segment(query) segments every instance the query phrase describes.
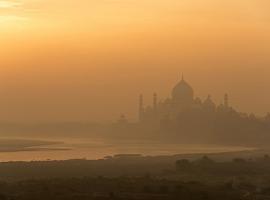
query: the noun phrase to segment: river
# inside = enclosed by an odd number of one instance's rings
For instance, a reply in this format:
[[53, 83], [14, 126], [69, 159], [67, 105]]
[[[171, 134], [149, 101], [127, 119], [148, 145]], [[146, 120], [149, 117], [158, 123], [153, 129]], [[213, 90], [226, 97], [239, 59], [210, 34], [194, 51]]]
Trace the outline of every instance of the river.
[[0, 140], [0, 162], [13, 161], [29, 161], [52, 160], [82, 159], [101, 159], [107, 156], [119, 154], [139, 154], [152, 156], [159, 155], [191, 154], [200, 153], [211, 153], [230, 152], [247, 150], [251, 150], [250, 148], [234, 146], [208, 145], [188, 144], [164, 144], [159, 142], [147, 141], [141, 142], [143, 141], [109, 141], [101, 139], [69, 138], [59, 138], [52, 140], [44, 138], [39, 138], [38, 140], [28, 139], [7, 139], [5, 138]]

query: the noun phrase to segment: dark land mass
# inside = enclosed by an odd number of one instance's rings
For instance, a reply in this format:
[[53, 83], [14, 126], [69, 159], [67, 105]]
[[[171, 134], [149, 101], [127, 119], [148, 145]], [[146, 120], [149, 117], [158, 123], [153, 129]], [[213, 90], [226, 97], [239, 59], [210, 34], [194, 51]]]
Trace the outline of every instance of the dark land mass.
[[175, 163], [179, 160], [186, 159], [192, 161], [197, 160], [205, 156], [209, 157], [217, 162], [226, 162], [230, 161], [234, 158], [240, 158], [247, 159], [256, 158], [266, 154], [269, 151], [263, 150], [249, 150], [251, 151], [228, 152], [221, 153], [197, 154], [183, 154], [167, 156], [143, 156], [139, 154], [121, 154], [113, 156], [108, 156], [102, 159], [94, 160], [81, 159], [65, 160], [29, 161], [31, 162], [20, 161], [0, 162], [0, 179], [5, 180], [18, 180], [32, 178], [42, 178], [81, 177], [89, 176], [91, 177], [102, 176], [110, 177], [129, 176], [143, 176], [148, 174], [160, 177], [164, 176], [163, 171], [169, 171], [175, 168]]
[[[6, 200], [10, 199], [15, 200], [79, 200], [112, 200], [116, 199], [123, 200], [129, 200], [133, 199], [144, 200], [174, 200], [178, 199], [193, 200], [234, 200], [245, 199], [246, 193], [238, 189], [234, 189], [230, 183], [219, 184], [215, 185], [205, 184], [198, 182], [187, 182], [155, 179], [148, 177], [139, 177], [129, 178], [125, 177], [115, 178], [110, 178], [98, 177], [96, 178], [73, 178], [33, 180], [21, 181], [9, 183], [3, 182], [0, 185], [0, 200]], [[263, 193], [268, 194], [267, 189]], [[249, 188], [253, 186], [245, 186]], [[263, 197], [267, 195], [259, 195]]]
[[192, 154], [169, 156], [154, 156], [128, 155], [124, 154], [97, 160], [77, 160], [55, 161], [11, 162], [0, 163], [0, 199], [24, 200], [63, 199], [67, 200], [104, 199], [121, 199], [125, 200], [136, 199], [147, 200], [151, 199], [162, 200], [172, 199], [197, 200], [250, 200], [257, 199], [265, 200], [270, 199], [270, 158], [265, 150], [249, 151], [212, 154]]

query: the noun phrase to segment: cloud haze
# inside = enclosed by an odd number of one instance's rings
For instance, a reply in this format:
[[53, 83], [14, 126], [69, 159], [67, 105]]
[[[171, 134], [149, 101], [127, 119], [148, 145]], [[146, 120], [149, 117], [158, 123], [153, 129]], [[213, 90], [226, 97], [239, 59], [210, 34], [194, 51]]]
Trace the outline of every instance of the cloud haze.
[[269, 68], [270, 62], [269, 55], [270, 51], [269, 0], [224, 0], [220, 1], [212, 0], [184, 0], [180, 1], [172, 0], [143, 0], [139, 1], [131, 0], [92, 0], [23, 0], [19, 1], [0, 1], [0, 45], [1, 61], [0, 74], [0, 91], [1, 95], [0, 104], [0, 119], [11, 121], [56, 120], [60, 121], [71, 120], [113, 120], [122, 112], [135, 119], [137, 110], [137, 96], [141, 93], [148, 94], [148, 101], [151, 102], [151, 94], [156, 91], [162, 99], [170, 95], [171, 88], [177, 81], [181, 72], [185, 72], [188, 80], [193, 85], [197, 95], [205, 98], [209, 92], [217, 102], [221, 101], [224, 92], [231, 94], [232, 101], [240, 110], [262, 114], [270, 111], [268, 89], [270, 72]]

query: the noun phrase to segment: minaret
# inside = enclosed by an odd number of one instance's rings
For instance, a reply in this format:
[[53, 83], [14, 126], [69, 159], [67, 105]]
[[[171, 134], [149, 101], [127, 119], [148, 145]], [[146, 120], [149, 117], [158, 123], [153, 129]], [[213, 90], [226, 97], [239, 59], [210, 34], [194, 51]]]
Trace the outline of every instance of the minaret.
[[225, 94], [224, 97], [224, 104], [225, 108], [229, 108], [229, 99], [228, 94]]
[[157, 110], [157, 95], [155, 92], [153, 95], [153, 109], [155, 113]]
[[143, 97], [142, 93], [139, 97], [139, 121], [142, 121], [143, 120], [144, 110], [144, 106]]

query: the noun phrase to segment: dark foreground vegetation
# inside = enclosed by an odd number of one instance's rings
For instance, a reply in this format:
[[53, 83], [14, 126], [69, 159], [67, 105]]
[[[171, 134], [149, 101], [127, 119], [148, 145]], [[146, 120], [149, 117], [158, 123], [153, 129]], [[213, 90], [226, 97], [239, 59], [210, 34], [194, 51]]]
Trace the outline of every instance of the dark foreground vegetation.
[[251, 158], [232, 158], [229, 160], [221, 155], [216, 159], [214, 155], [190, 157], [186, 156], [181, 157], [145, 157], [138, 155], [119, 155], [114, 157], [108, 157], [104, 159], [95, 161], [83, 160], [55, 161], [33, 162], [16, 162], [0, 163], [0, 200], [78, 200], [105, 200], [109, 199], [130, 200], [204, 200], [265, 200], [270, 199], [270, 157], [267, 155], [262, 155]]
[[229, 184], [206, 185], [198, 182], [186, 182], [167, 180], [154, 179], [149, 177], [135, 178], [129, 178], [125, 177], [119, 178], [107, 178], [100, 177], [96, 178], [83, 178], [63, 179], [31, 180], [12, 183], [1, 183], [0, 192], [1, 192], [0, 199], [3, 200], [9, 199], [20, 200], [67, 200], [79, 200], [102, 199], [106, 200], [113, 199], [118, 199], [129, 200], [136, 199], [149, 200], [154, 199], [159, 200], [174, 199], [197, 200], [237, 200], [243, 198], [247, 199], [248, 193], [234, 188]]

